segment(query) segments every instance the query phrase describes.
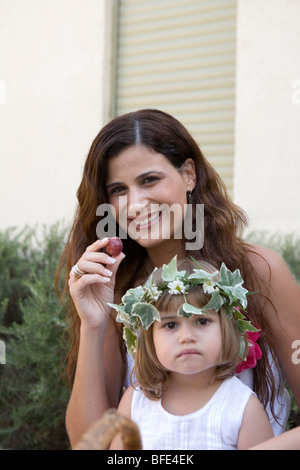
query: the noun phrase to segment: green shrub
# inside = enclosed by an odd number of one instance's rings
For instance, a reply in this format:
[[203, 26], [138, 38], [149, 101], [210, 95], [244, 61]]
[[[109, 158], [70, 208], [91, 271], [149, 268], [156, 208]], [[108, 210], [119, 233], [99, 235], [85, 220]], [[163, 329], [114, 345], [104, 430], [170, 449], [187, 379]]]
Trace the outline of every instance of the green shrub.
[[[58, 224], [46, 229], [38, 237], [35, 230], [27, 228], [23, 230], [10, 229], [0, 234], [0, 340], [5, 340], [6, 350], [6, 364], [0, 364], [0, 449], [24, 449], [28, 450], [69, 449], [69, 443], [65, 428], [64, 420], [66, 408], [69, 397], [69, 392], [63, 378], [64, 362], [67, 347], [64, 342], [63, 337], [66, 327], [65, 319], [66, 313], [59, 303], [54, 286], [54, 277], [65, 240], [65, 230]], [[249, 235], [249, 240], [271, 247], [282, 255], [296, 278], [300, 283], [300, 244], [298, 239], [292, 236], [282, 237], [268, 237], [266, 233], [260, 234]], [[300, 414], [293, 398], [289, 427], [300, 425]]]
[[27, 229], [19, 233], [11, 229], [2, 234], [0, 240], [1, 305], [0, 312], [0, 339], [5, 340], [6, 348], [6, 364], [0, 365], [0, 448], [5, 449], [67, 449], [69, 445], [64, 423], [64, 417], [69, 393], [63, 378], [64, 360], [66, 349], [63, 339], [65, 328], [65, 313], [59, 303], [54, 285], [54, 277], [64, 242], [64, 230], [57, 225], [45, 230], [40, 240], [35, 236], [35, 231]]
[[265, 246], [273, 250], [281, 255], [284, 260], [297, 281], [300, 284], [300, 239], [297, 235], [293, 234], [279, 234], [273, 235], [268, 232], [264, 231], [258, 232], [250, 232], [246, 239], [250, 242]]

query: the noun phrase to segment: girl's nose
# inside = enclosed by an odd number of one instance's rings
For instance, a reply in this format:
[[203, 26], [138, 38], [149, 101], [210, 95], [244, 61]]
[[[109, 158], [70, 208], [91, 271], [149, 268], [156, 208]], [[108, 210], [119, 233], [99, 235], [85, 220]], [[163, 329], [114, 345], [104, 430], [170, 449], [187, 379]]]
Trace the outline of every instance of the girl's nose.
[[195, 342], [196, 340], [194, 332], [193, 326], [187, 323], [186, 324], [181, 326], [180, 331], [180, 342], [182, 343], [186, 343]]

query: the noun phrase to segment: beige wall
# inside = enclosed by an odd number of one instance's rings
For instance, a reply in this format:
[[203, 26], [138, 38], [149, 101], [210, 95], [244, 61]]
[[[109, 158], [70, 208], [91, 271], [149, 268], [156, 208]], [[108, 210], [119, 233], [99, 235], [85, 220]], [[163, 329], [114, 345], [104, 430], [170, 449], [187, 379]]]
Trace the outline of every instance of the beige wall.
[[[111, 49], [111, 0], [0, 0], [0, 223], [0, 229], [7, 226], [40, 223], [51, 223], [62, 219], [71, 220], [76, 202], [75, 193], [80, 181], [82, 166], [92, 140], [100, 128], [109, 117]], [[235, 136], [234, 200], [246, 210], [250, 218], [250, 228], [277, 231], [299, 231], [300, 173], [300, 2], [290, 0], [238, 0], [236, 117]], [[5, 104], [1, 104], [5, 85]]]
[[291, 0], [239, 0], [238, 6], [236, 115], [236, 132], [234, 196], [235, 201], [247, 211], [250, 219], [250, 228], [268, 230], [275, 232], [300, 232], [300, 56], [300, 2]]
[[75, 193], [80, 179], [82, 165], [92, 140], [102, 125], [104, 104], [103, 83], [105, 48], [105, 27], [104, 0], [0, 0], [0, 81], [5, 84], [5, 104], [0, 104], [0, 215], [0, 229], [8, 226], [41, 223], [51, 223], [64, 218], [68, 222], [72, 217], [76, 201]]

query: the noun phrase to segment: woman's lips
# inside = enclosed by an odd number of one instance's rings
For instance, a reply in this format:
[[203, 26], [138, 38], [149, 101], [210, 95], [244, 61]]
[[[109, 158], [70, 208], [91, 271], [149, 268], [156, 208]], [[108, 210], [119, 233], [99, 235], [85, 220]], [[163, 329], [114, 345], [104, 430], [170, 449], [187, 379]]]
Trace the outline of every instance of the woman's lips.
[[130, 223], [133, 223], [136, 227], [137, 230], [140, 230], [144, 228], [148, 228], [156, 222], [159, 218], [161, 214], [161, 212], [157, 212], [157, 213], [138, 219], [139, 218], [131, 220]]

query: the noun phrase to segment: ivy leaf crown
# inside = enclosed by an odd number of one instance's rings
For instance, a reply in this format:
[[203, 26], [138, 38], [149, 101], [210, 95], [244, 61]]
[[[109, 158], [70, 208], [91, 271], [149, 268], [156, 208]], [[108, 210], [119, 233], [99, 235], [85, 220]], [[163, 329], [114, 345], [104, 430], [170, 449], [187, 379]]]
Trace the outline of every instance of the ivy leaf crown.
[[[239, 269], [232, 272], [222, 263], [220, 270], [210, 273], [202, 269], [200, 265], [193, 259], [195, 266], [192, 274], [187, 274], [186, 270], [178, 271], [177, 266], [177, 255], [166, 265], [162, 266], [161, 283], [153, 282], [153, 274], [157, 271], [156, 267], [144, 285], [129, 289], [124, 295], [120, 305], [108, 303], [108, 305], [117, 311], [116, 320], [124, 324], [123, 336], [126, 343], [128, 352], [134, 355], [136, 350], [136, 342], [138, 334], [141, 328], [147, 330], [154, 321], [160, 321], [160, 315], [153, 303], [157, 301], [162, 294], [167, 292], [171, 295], [177, 295], [182, 294], [184, 298], [183, 304], [178, 308], [177, 315], [183, 317], [189, 318], [193, 315], [209, 314], [211, 309], [218, 311], [223, 308], [228, 318], [236, 322], [238, 330], [241, 336], [241, 343], [243, 343], [243, 337], [247, 331], [254, 332], [259, 331], [246, 318], [247, 296], [251, 294], [243, 286], [243, 281]], [[186, 294], [191, 286], [201, 286], [204, 292], [211, 295], [209, 302], [202, 308], [195, 307], [187, 302]]]

